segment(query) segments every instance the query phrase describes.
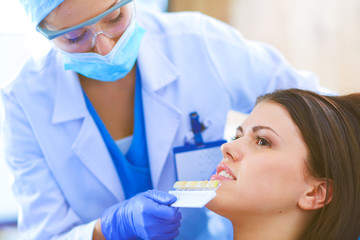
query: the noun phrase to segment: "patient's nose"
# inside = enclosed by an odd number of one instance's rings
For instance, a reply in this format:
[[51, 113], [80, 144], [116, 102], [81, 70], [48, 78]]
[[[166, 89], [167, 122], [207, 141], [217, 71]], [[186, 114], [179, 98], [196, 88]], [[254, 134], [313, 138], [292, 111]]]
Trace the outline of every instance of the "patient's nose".
[[221, 150], [223, 154], [223, 156], [225, 160], [238, 161], [242, 159], [243, 155], [243, 154], [240, 148], [233, 142], [229, 142], [227, 143], [226, 143], [221, 146]]

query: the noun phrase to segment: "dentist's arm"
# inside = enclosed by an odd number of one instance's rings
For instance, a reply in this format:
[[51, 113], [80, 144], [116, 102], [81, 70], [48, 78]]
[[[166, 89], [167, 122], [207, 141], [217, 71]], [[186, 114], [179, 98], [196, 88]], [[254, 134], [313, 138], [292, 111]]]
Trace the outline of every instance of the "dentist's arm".
[[137, 237], [144, 239], [174, 239], [179, 233], [178, 229], [180, 225], [181, 214], [178, 208], [169, 207], [169, 205], [176, 201], [176, 197], [165, 192], [154, 190], [150, 190], [139, 194], [128, 200], [119, 203], [106, 210], [100, 220], [98, 220], [94, 229], [93, 240], [108, 239], [106, 240], [125, 239], [134, 239]]

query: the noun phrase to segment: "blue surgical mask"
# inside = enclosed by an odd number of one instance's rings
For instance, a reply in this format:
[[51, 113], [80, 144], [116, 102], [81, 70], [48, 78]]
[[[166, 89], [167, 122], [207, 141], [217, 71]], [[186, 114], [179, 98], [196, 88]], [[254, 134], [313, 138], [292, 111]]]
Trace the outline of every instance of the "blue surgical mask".
[[130, 72], [134, 65], [137, 58], [142, 38], [146, 30], [139, 26], [133, 18], [129, 26], [109, 53], [104, 56], [93, 52], [83, 53], [70, 53], [59, 49], [63, 56], [65, 70], [72, 70], [89, 78], [108, 82], [115, 81], [124, 77]]

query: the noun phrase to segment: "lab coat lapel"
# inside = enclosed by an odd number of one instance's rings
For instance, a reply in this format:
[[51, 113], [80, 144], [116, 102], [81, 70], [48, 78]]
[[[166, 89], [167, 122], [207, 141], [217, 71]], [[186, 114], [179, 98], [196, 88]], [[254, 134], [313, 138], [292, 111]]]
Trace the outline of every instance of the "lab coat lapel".
[[104, 142], [100, 133], [91, 115], [87, 115], [84, 119], [79, 133], [72, 146], [75, 153], [83, 163], [96, 177], [118, 200], [124, 199], [124, 197], [120, 181], [111, 157]]
[[173, 83], [179, 76], [179, 74], [174, 66], [165, 55], [163, 55], [156, 43], [162, 42], [152, 38], [145, 34], [142, 45], [140, 49], [138, 61], [143, 87], [142, 92], [144, 110], [146, 134], [152, 181], [154, 188], [157, 187], [166, 161], [170, 152], [172, 152], [172, 144], [180, 123], [181, 112], [165, 97], [159, 94], [159, 90]]
[[80, 84], [77, 76], [78, 75], [71, 71], [66, 71], [65, 76], [62, 76], [62, 79], [58, 79], [57, 84], [57, 90], [55, 102], [55, 106], [53, 116], [53, 124], [61, 123], [65, 124], [69, 121], [82, 118], [83, 120], [77, 135], [73, 141], [72, 149], [85, 166], [118, 200], [123, 200], [123, 193], [120, 181], [114, 166], [110, 155], [104, 143], [96, 125], [87, 109]]

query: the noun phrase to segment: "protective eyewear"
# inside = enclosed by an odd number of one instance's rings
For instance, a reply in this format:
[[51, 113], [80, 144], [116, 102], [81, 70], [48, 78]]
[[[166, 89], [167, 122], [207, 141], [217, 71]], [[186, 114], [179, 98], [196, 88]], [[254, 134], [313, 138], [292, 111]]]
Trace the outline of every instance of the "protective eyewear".
[[94, 24], [104, 17], [106, 16], [115, 10], [120, 8], [125, 5], [133, 1], [134, 0], [120, 0], [119, 2], [112, 7], [97, 16], [86, 21], [80, 24], [65, 29], [52, 31], [54, 30], [49, 30], [40, 26], [40, 24], [36, 27], [37, 31], [44, 35], [47, 39], [52, 40], [60, 36], [71, 32], [78, 29]]

